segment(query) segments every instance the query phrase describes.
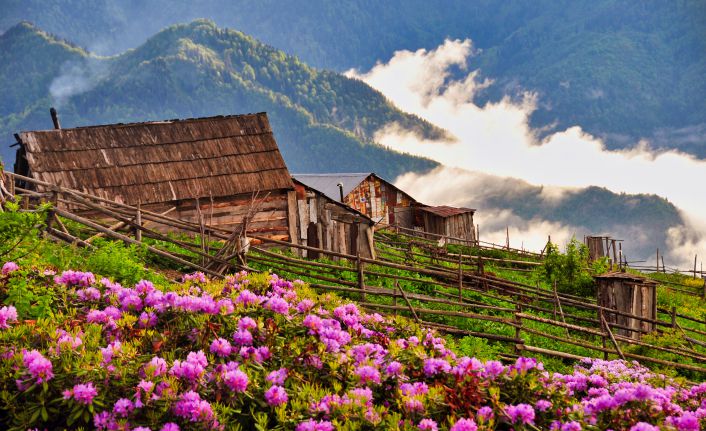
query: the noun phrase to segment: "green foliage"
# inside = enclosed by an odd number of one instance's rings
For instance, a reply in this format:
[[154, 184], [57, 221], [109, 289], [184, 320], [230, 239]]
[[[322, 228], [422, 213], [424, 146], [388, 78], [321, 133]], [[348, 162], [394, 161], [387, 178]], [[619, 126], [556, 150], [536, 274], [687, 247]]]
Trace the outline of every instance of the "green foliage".
[[[579, 242], [574, 237], [566, 246], [565, 253], [561, 253], [557, 245], [550, 243], [547, 245], [546, 254], [543, 264], [538, 270], [541, 277], [549, 284], [556, 284], [557, 291], [586, 297], [595, 296], [595, 285], [590, 271], [586, 270], [589, 264], [589, 252], [587, 247]], [[596, 264], [595, 269], [600, 271], [605, 265], [605, 261], [600, 261]]]
[[[50, 97], [50, 80], [62, 73], [59, 65], [66, 64], [66, 70], [89, 70], [91, 86], [85, 92], [61, 100], [61, 120], [64, 127], [84, 125], [194, 117], [266, 111], [284, 157], [291, 172], [348, 171], [374, 171], [391, 178], [409, 171], [424, 171], [437, 165], [429, 160], [401, 154], [373, 144], [374, 133], [388, 123], [397, 123], [428, 137], [440, 137], [445, 133], [427, 122], [399, 110], [381, 94], [362, 82], [333, 72], [315, 70], [297, 59], [236, 31], [218, 28], [212, 21], [198, 20], [189, 24], [169, 26], [141, 46], [115, 57], [105, 58], [76, 52], [74, 48], [27, 24], [18, 25], [0, 37], [0, 74], [2, 90], [23, 103], [3, 106], [0, 101], [0, 136], [9, 142], [18, 130], [44, 129], [49, 118], [46, 112]], [[39, 75], [13, 72], [19, 63], [27, 69], [45, 71]], [[15, 154], [3, 149], [2, 157], [12, 160]], [[37, 91], [24, 90], [28, 81]], [[35, 52], [46, 56], [34, 59]]]
[[13, 260], [13, 255], [17, 248], [24, 241], [30, 237], [36, 237], [44, 223], [46, 212], [49, 206], [45, 205], [38, 207], [34, 212], [20, 212], [20, 200], [16, 202], [7, 201], [4, 205], [4, 207], [0, 213], [0, 259], [9, 260]]
[[98, 240], [93, 243], [97, 246], [97, 249], [88, 255], [84, 266], [92, 271], [105, 275], [127, 285], [131, 285], [136, 283], [143, 278], [152, 281], [161, 281], [164, 279], [156, 276], [146, 268], [144, 263], [147, 258], [145, 251], [134, 245], [126, 245], [122, 242], [105, 240]]

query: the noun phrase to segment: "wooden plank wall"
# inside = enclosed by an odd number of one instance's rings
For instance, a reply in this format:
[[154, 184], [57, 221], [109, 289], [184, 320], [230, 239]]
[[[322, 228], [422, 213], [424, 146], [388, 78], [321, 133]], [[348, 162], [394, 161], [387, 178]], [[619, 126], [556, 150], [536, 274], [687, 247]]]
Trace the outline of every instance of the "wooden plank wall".
[[[254, 198], [257, 210], [248, 221], [248, 232], [287, 241], [290, 239], [289, 234], [287, 191], [273, 191], [268, 195]], [[253, 196], [249, 193], [230, 197], [213, 199], [213, 205], [208, 197], [199, 200], [200, 211], [206, 224], [232, 230], [242, 223], [244, 218], [253, 206]], [[185, 200], [177, 202], [177, 218], [198, 223], [198, 211], [196, 207], [196, 199], [192, 200]]]
[[[344, 198], [345, 203], [353, 208], [370, 217], [376, 222], [380, 220], [385, 224], [393, 224], [398, 222], [395, 219], [395, 208], [410, 208], [414, 202], [407, 195], [391, 184], [372, 175], [368, 177], [356, 187]], [[400, 225], [404, 227], [412, 228], [413, 219], [409, 218], [406, 222], [410, 225]]]
[[[325, 196], [297, 184], [296, 189], [297, 208], [296, 225], [297, 241], [301, 244], [310, 245], [317, 242], [320, 248], [338, 253], [355, 254], [356, 249], [362, 257], [374, 258], [374, 250], [372, 242], [372, 227], [368, 224], [369, 220], [335, 203]], [[308, 239], [308, 233], [314, 231], [308, 228], [312, 222], [315, 226], [317, 239]], [[354, 223], [358, 223], [358, 232], [356, 236], [356, 245], [352, 244], [352, 234], [355, 230]]]
[[[598, 305], [612, 309], [652, 319], [657, 319], [654, 304], [656, 286], [636, 283], [632, 281], [619, 279], [599, 279], [598, 284]], [[654, 330], [654, 324], [623, 316], [606, 313], [606, 321], [640, 330], [650, 331]], [[639, 338], [640, 333], [622, 329], [614, 330], [620, 335], [632, 338]]]
[[[470, 212], [444, 218], [428, 212], [423, 212], [424, 224], [424, 231], [431, 233], [465, 239], [471, 241], [475, 241], [475, 232], [473, 218], [473, 214]], [[451, 240], [450, 243], [460, 243], [460, 241]]]

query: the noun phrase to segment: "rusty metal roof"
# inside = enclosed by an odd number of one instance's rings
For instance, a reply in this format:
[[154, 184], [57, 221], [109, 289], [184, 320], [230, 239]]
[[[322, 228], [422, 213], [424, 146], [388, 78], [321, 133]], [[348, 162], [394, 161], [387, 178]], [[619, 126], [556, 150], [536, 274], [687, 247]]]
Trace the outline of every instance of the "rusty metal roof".
[[281, 189], [294, 188], [290, 175], [276, 143], [266, 113], [138, 123], [105, 125], [55, 130], [21, 132], [15, 136], [25, 149], [31, 175], [35, 178], [129, 204], [163, 202], [209, 196], [219, 197]]
[[459, 208], [447, 206], [424, 206], [417, 208], [423, 211], [431, 213], [437, 216], [445, 218], [462, 214], [469, 213], [474, 213], [476, 209], [465, 208], [463, 207]]
[[340, 202], [340, 192], [338, 186], [339, 182], [343, 187], [343, 196], [347, 195], [369, 176], [373, 174], [369, 172], [367, 173], [338, 173], [316, 174], [292, 174], [294, 178], [305, 185], [321, 192], [329, 198]]

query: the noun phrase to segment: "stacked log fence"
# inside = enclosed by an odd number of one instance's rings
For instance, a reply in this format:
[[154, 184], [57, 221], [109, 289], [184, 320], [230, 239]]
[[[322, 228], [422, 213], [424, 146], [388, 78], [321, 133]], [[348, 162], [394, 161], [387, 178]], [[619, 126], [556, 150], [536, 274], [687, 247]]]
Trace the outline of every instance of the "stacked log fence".
[[[93, 247], [92, 238], [98, 235], [136, 245], [177, 264], [219, 278], [227, 271], [269, 269], [306, 278], [313, 289], [342, 293], [356, 299], [363, 308], [385, 314], [405, 315], [428, 327], [454, 335], [468, 335], [506, 344], [518, 355], [527, 352], [574, 360], [583, 358], [571, 352], [568, 346], [579, 347], [597, 357], [621, 357], [706, 374], [706, 367], [671, 361], [625, 351], [621, 346], [633, 345], [686, 358], [706, 365], [706, 322], [672, 309], [657, 309], [662, 316], [652, 319], [599, 306], [595, 300], [500, 278], [484, 270], [485, 265], [491, 263], [500, 267], [531, 270], [539, 264], [539, 255], [521, 255], [528, 260], [485, 257], [481, 254], [444, 253], [428, 248], [429, 253], [417, 251], [383, 235], [377, 260], [254, 235], [247, 236], [252, 243], [245, 259], [238, 259], [243, 254], [230, 246], [240, 237], [237, 227], [232, 231], [182, 220], [157, 212], [116, 202], [6, 172], [10, 178], [43, 186], [46, 192], [37, 192], [18, 187], [13, 190], [35, 204], [43, 201], [55, 204], [48, 213], [46, 233], [57, 240], [73, 243], [83, 247]], [[612, 314], [654, 324], [658, 333], [665, 330], [679, 330], [691, 347], [661, 346], [615, 334], [616, 329], [646, 333], [642, 328], [632, 328], [608, 321]], [[156, 228], [165, 227], [222, 242], [218, 248], [176, 239]], [[494, 331], [467, 329], [442, 322], [438, 318], [454, 318], [472, 322], [487, 322], [501, 329]], [[62, 220], [70, 220], [91, 234], [83, 239], [67, 229]], [[316, 261], [300, 257], [302, 253], [283, 254], [296, 249], [317, 253], [324, 258]], [[159, 247], [159, 243], [147, 243], [146, 239], [161, 241], [178, 246], [184, 253], [171, 252]], [[426, 288], [423, 293], [403, 290], [400, 282], [418, 283]], [[550, 340], [555, 349], [532, 346], [529, 339]], [[80, 211], [88, 211], [100, 217], [90, 219]], [[560, 335], [539, 328], [554, 328]]]

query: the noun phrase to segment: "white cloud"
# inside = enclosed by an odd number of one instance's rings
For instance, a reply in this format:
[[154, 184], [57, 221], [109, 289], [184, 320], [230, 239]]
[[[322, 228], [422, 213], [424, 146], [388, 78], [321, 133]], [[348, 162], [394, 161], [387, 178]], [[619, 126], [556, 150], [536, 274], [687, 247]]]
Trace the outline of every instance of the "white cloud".
[[[470, 71], [464, 79], [453, 79], [451, 68], [464, 68], [473, 50], [471, 41], [447, 41], [434, 50], [399, 51], [385, 64], [379, 63], [367, 73], [349, 71], [347, 75], [359, 78], [380, 91], [402, 109], [417, 115], [447, 130], [458, 139], [451, 141], [427, 141], [392, 124], [379, 131], [376, 137], [378, 142], [394, 149], [432, 158], [447, 166], [505, 177], [521, 178], [534, 184], [553, 186], [547, 193], [561, 194], [561, 187], [603, 186], [616, 192], [657, 194], [666, 198], [685, 211], [691, 221], [687, 231], [699, 238], [706, 237], [706, 203], [702, 190], [706, 180], [706, 162], [677, 151], [652, 152], [646, 142], [640, 142], [630, 149], [619, 151], [608, 151], [601, 140], [586, 133], [578, 125], [552, 134], [538, 142], [528, 120], [539, 102], [537, 94], [526, 92], [518, 100], [508, 97], [481, 105], [474, 103], [474, 97], [479, 90], [489, 85], [490, 81], [479, 81], [477, 71]], [[686, 256], [706, 250], [700, 240], [681, 240], [679, 235], [673, 234], [673, 259], [686, 262]], [[451, 180], [434, 183], [434, 195], [448, 196], [446, 203], [454, 204], [454, 197], [461, 189]], [[635, 107], [635, 115], [640, 115], [639, 107]]]

